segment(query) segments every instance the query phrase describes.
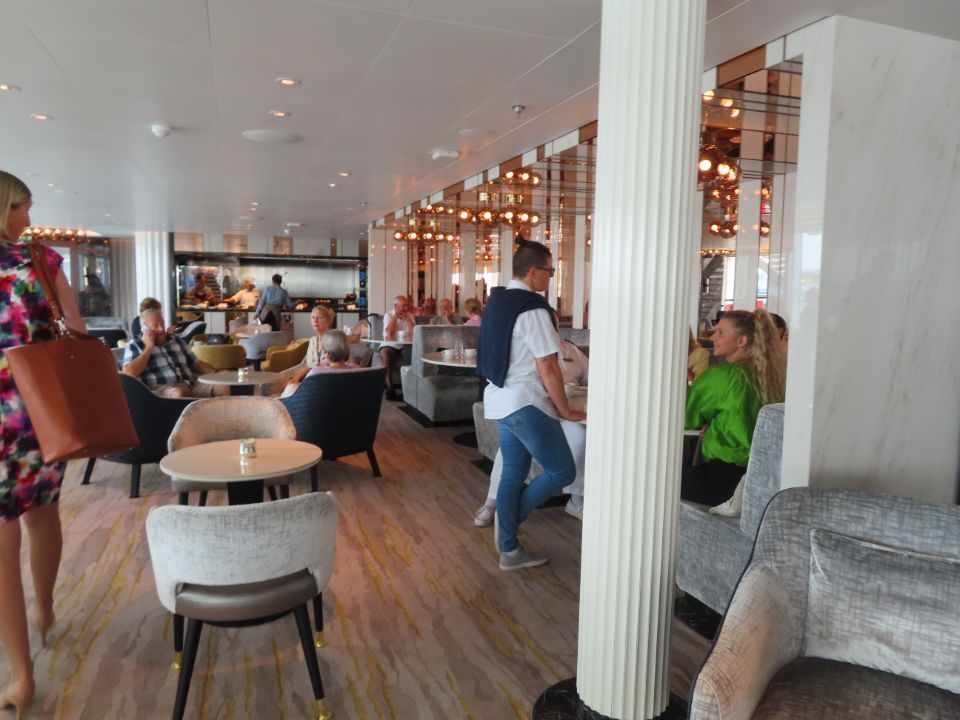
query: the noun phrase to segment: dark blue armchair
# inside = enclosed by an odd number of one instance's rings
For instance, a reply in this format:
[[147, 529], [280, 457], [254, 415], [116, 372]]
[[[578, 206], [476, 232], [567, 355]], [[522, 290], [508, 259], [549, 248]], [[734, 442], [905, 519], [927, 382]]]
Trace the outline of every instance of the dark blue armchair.
[[[316, 374], [306, 378], [291, 397], [281, 399], [294, 421], [298, 440], [315, 444], [322, 449], [324, 460], [335, 460], [339, 457], [366, 452], [375, 478], [381, 475], [374, 449], [386, 369], [381, 367]], [[314, 492], [318, 490], [318, 472], [316, 464], [311, 471], [311, 487]]]
[[[121, 373], [120, 378], [121, 387], [126, 399], [136, 431], [141, 441], [140, 445], [123, 452], [107, 456], [102, 459], [131, 465], [130, 499], [139, 497], [141, 466], [145, 464], [157, 463], [168, 453], [167, 441], [173, 427], [176, 423], [185, 407], [191, 403], [193, 399], [170, 399], [157, 396], [139, 380]], [[88, 485], [97, 458], [89, 458], [82, 482]]]

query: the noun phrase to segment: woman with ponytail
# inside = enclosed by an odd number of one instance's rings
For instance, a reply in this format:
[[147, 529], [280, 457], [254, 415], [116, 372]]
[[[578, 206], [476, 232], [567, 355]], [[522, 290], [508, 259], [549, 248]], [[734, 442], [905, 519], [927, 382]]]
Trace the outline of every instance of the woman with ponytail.
[[766, 311], [759, 309], [755, 312], [733, 311], [725, 313], [718, 323], [712, 337], [714, 354], [727, 362], [711, 367], [695, 380], [688, 391], [684, 426], [689, 429], [703, 428], [701, 452], [704, 462], [696, 466], [683, 467], [681, 497], [686, 500], [717, 506], [731, 497], [745, 471], [749, 459], [752, 435], [761, 405], [783, 402], [785, 390], [785, 365], [782, 348], [774, 323]]

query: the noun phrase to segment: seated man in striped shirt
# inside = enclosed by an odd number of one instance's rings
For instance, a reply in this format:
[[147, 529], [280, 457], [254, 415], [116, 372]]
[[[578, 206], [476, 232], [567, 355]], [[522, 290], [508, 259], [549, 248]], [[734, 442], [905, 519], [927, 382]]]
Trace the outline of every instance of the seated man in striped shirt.
[[183, 339], [166, 331], [162, 311], [154, 307], [141, 312], [142, 337], [126, 345], [123, 363], [123, 372], [139, 379], [155, 393], [164, 397], [202, 397], [221, 396], [229, 394], [229, 386], [202, 384], [197, 382], [198, 375], [215, 372], [215, 367], [196, 358]]

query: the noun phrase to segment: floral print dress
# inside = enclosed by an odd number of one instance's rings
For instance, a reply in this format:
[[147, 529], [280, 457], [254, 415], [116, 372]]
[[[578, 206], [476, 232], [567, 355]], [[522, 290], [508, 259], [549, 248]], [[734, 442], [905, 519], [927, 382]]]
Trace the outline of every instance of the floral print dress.
[[[26, 410], [9, 369], [5, 353], [6, 349], [29, 343], [50, 340], [55, 336], [52, 314], [41, 287], [26, 244], [0, 242], [0, 522], [15, 520], [32, 507], [56, 502], [59, 496], [65, 463], [44, 464], [37, 439]], [[53, 278], [59, 270], [63, 257], [44, 245], [43, 250]]]

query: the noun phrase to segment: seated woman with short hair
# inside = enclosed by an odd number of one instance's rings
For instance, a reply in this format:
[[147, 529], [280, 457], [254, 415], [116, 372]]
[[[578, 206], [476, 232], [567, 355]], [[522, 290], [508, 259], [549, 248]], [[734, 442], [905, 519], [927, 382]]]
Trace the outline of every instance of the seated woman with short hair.
[[[313, 367], [305, 374], [304, 379], [315, 374], [358, 368], [356, 364], [351, 361], [351, 356], [349, 340], [341, 330], [330, 330], [323, 335], [319, 363]], [[302, 380], [289, 383], [284, 389], [280, 397], [288, 397], [294, 393]]]

